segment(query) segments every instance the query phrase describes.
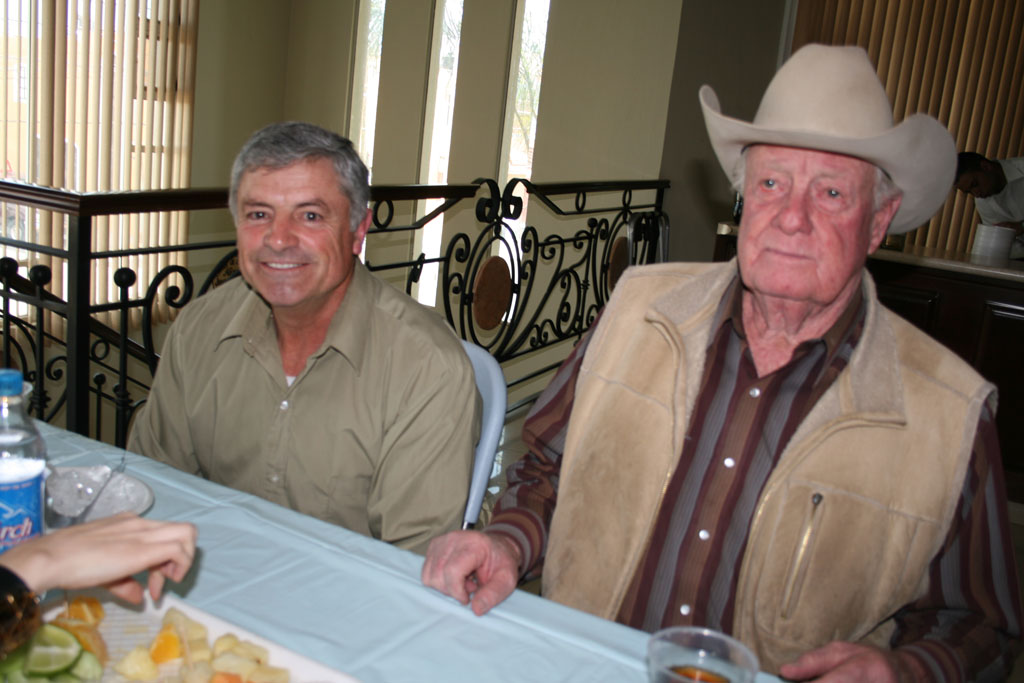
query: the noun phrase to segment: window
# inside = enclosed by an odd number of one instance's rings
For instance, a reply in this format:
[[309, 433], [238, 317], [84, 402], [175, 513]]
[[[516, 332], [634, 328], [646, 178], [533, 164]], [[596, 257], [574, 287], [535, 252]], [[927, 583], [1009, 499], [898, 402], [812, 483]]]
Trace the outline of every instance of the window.
[[[427, 165], [424, 183], [435, 185], [442, 185], [448, 182], [448, 166], [456, 88], [463, 7], [463, 0], [443, 0], [435, 25], [435, 49], [431, 52], [436, 58], [436, 77], [431, 80], [431, 88], [428, 98], [428, 110], [432, 113], [427, 119], [427, 133], [424, 137], [426, 147], [424, 156]], [[418, 251], [424, 253], [427, 258], [436, 258], [440, 252], [443, 229], [443, 214], [425, 225], [418, 237]], [[435, 305], [438, 274], [438, 264], [432, 263], [424, 266], [417, 289], [417, 299], [426, 306]], [[438, 199], [425, 201], [421, 215], [425, 215], [439, 206], [443, 202]]]
[[[550, 0], [522, 0], [519, 5], [521, 19], [517, 24], [509, 84], [502, 152], [502, 159], [506, 160], [505, 175], [497, 180], [502, 187], [512, 178], [531, 179], [534, 144], [538, 114], [549, 7]], [[519, 185], [515, 193], [523, 199], [523, 210], [519, 219], [509, 224], [519, 239], [526, 222], [528, 197]]]
[[[186, 187], [189, 177], [198, 0], [69, 0], [64, 4], [45, 0], [0, 0], [0, 20], [4, 25], [0, 142], [6, 154], [6, 178], [82, 192]], [[93, 225], [93, 250], [112, 250], [181, 244], [187, 242], [187, 215], [175, 213], [104, 217]], [[137, 296], [159, 269], [185, 259], [178, 253], [95, 261], [92, 276], [94, 304], [116, 300], [117, 293], [111, 278], [116, 269], [125, 265], [137, 271]], [[3, 205], [4, 229], [16, 226], [38, 244], [64, 248], [67, 228], [63, 215]], [[50, 257], [33, 254], [32, 261], [47, 264], [54, 270], [53, 292], [60, 294], [66, 286], [62, 266]]]
[[[499, 183], [505, 183], [511, 177], [530, 177], [546, 36], [549, 0], [515, 0], [514, 37], [508, 46], [507, 103], [502, 139], [494, 139], [495, 148], [501, 147]], [[449, 157], [453, 132], [452, 127], [457, 88], [463, 98], [473, 99], [472, 84], [457, 84], [462, 33], [464, 0], [439, 0], [432, 5], [430, 54], [417, 181], [426, 184], [445, 184], [449, 182]], [[354, 143], [371, 170], [376, 125], [373, 120], [377, 107], [377, 86], [380, 76], [381, 42], [386, 0], [367, 0], [361, 7], [359, 51], [356, 56], [353, 105], [350, 128]], [[428, 261], [439, 257], [443, 239], [444, 215], [434, 218], [415, 232], [415, 236], [395, 248], [403, 249], [403, 258], [417, 258], [421, 252]], [[412, 293], [424, 305], [435, 306], [439, 273], [437, 264], [427, 262]], [[415, 208], [415, 216], [420, 219], [437, 209], [441, 201], [420, 202]], [[374, 251], [382, 243], [375, 242]]]
[[387, 0], [370, 0], [360, 3], [359, 36], [365, 36], [358, 40], [354, 71], [354, 86], [353, 91], [357, 94], [351, 117], [350, 127], [353, 143], [360, 156], [372, 174], [376, 111], [380, 70], [384, 18]]

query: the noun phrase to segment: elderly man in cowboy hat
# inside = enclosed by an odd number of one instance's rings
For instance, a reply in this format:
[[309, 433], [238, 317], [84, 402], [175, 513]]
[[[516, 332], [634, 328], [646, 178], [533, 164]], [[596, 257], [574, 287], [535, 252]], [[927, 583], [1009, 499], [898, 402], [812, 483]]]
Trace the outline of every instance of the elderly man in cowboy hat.
[[864, 261], [888, 233], [902, 233], [921, 225], [940, 206], [952, 185], [956, 154], [951, 135], [933, 118], [917, 114], [894, 126], [888, 99], [865, 52], [859, 48], [808, 46], [794, 54], [771, 81], [752, 124], [724, 116], [710, 87], [699, 93], [711, 143], [745, 200], [736, 260], [726, 264], [667, 264], [627, 270], [592, 333], [575, 349], [529, 415], [523, 434], [530, 451], [509, 473], [509, 486], [485, 532], [453, 532], [432, 541], [423, 570], [423, 581], [484, 613], [511, 592], [521, 577], [543, 572], [542, 593], [553, 600], [648, 631], [674, 625], [701, 625], [731, 633], [756, 651], [763, 668], [791, 679], [842, 681], [1002, 679], [1011, 665], [1020, 630], [1020, 608], [993, 417], [995, 388], [949, 351], [880, 305]]

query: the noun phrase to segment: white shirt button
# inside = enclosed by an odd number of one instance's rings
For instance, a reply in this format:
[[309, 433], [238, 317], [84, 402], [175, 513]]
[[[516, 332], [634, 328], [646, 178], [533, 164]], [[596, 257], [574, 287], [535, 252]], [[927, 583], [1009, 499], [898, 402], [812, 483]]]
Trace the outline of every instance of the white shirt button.
[[278, 474], [274, 474], [270, 475], [269, 480], [273, 483], [278, 483], [280, 478]]
[[700, 539], [705, 541], [709, 539], [711, 535], [710, 536], [710, 532], [705, 529], [701, 529], [698, 534], [698, 535]]
[[761, 391], [759, 387], [755, 387], [751, 389], [750, 388], [749, 395], [753, 398], [757, 398], [761, 395]]
[[691, 606], [687, 604], [683, 604], [680, 608], [680, 612], [683, 616], [687, 616], [690, 614], [691, 610]]
[[289, 401], [287, 400], [283, 400], [280, 405], [280, 409], [283, 411], [288, 409], [289, 405]]
[[733, 468], [735, 465], [735, 461], [732, 457], [728, 457], [724, 459], [723, 463], [726, 468]]

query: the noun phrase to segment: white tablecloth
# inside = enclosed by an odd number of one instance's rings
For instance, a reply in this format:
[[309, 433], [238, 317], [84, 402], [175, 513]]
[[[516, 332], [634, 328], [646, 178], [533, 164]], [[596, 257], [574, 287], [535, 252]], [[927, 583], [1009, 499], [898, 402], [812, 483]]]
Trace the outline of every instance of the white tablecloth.
[[[422, 586], [419, 579], [422, 557], [129, 453], [126, 472], [146, 482], [155, 492], [155, 502], [147, 517], [194, 522], [199, 530], [200, 557], [186, 584], [172, 588], [189, 603], [367, 683], [412, 681], [477, 682], [592, 681], [645, 682], [644, 652], [648, 634], [519, 591], [484, 617], [477, 617], [457, 602]], [[52, 465], [65, 466], [111, 463], [121, 456], [119, 449], [40, 423]], [[768, 683], [778, 679], [762, 674], [757, 683]]]

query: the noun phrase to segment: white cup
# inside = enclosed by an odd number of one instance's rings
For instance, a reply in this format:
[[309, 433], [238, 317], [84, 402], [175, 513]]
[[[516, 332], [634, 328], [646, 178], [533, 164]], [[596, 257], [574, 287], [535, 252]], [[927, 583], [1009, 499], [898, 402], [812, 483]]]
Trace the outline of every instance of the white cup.
[[997, 258], [1008, 258], [1016, 233], [1013, 228], [990, 225], [981, 223], [977, 226], [971, 251], [972, 255]]

